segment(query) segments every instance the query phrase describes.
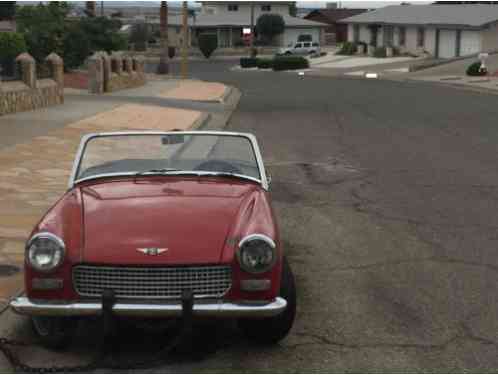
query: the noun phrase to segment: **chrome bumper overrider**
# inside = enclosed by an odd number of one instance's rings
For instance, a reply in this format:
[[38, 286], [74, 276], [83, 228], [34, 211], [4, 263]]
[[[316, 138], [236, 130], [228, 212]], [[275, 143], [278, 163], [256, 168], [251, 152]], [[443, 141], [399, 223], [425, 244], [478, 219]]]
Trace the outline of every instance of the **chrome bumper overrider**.
[[[261, 304], [222, 302], [209, 302], [195, 301], [193, 307], [193, 312], [195, 316], [228, 318], [236, 317], [259, 318], [269, 317], [277, 315], [285, 310], [287, 303], [285, 299], [278, 297], [272, 302]], [[48, 316], [93, 316], [100, 315], [102, 311], [102, 302], [94, 302], [55, 303], [48, 301], [32, 301], [25, 297], [19, 297], [11, 301], [10, 305], [14, 311], [20, 314]], [[113, 314], [120, 316], [149, 317], [180, 317], [182, 314], [182, 303], [126, 303], [118, 302], [113, 305]]]

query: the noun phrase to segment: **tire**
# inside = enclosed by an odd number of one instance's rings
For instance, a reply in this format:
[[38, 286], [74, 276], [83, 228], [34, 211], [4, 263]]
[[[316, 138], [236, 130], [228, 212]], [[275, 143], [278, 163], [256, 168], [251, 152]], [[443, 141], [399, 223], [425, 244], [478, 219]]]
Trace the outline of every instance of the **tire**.
[[37, 316], [31, 318], [32, 327], [34, 332], [39, 339], [42, 345], [50, 349], [59, 350], [66, 348], [71, 341], [75, 333], [77, 326], [77, 320], [73, 318], [57, 317], [47, 317]]
[[238, 322], [239, 327], [248, 339], [259, 343], [268, 345], [277, 343], [286, 337], [293, 325], [296, 312], [296, 293], [294, 277], [290, 266], [285, 258], [284, 259], [281, 280], [281, 286], [279, 296], [287, 300], [287, 308], [281, 313], [274, 317], [259, 319], [240, 319]]
[[287, 56], [289, 56], [293, 54], [289, 51], [287, 51], [283, 54]]

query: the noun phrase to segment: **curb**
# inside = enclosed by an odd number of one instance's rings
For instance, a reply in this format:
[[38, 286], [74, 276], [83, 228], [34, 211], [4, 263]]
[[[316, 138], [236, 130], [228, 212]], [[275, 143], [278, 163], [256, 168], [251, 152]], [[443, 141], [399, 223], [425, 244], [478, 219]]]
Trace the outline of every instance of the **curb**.
[[428, 81], [413, 79], [409, 79], [402, 80], [405, 82], [414, 83], [418, 83], [422, 82], [431, 85], [436, 85], [444, 87], [458, 89], [464, 91], [470, 91], [476, 93], [485, 94], [498, 95], [498, 89], [493, 89], [482, 87], [476, 87], [463, 84], [453, 83], [450, 81]]
[[211, 118], [211, 114], [203, 112], [199, 118], [195, 121], [194, 122], [191, 126], [186, 129], [188, 130], [197, 130], [207, 125]]

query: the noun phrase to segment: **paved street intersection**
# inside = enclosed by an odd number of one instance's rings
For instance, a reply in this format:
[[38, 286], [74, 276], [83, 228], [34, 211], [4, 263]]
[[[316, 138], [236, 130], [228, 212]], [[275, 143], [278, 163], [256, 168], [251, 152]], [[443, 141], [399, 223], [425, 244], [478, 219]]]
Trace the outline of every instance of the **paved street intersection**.
[[[272, 179], [271, 194], [280, 224], [287, 254], [297, 278], [298, 296], [298, 315], [292, 334], [278, 346], [269, 348], [247, 343], [231, 322], [219, 322], [214, 326], [202, 326], [197, 331], [195, 351], [188, 356], [173, 355], [168, 362], [151, 371], [165, 372], [496, 372], [498, 368], [498, 235], [498, 181], [496, 145], [498, 141], [496, 96], [458, 90], [426, 83], [301, 76], [296, 74], [267, 72], [232, 72], [233, 61], [191, 63], [191, 76], [237, 87], [242, 93], [241, 100], [228, 125], [227, 130], [253, 132], [258, 138]], [[88, 358], [94, 353], [97, 330], [91, 323], [80, 334], [80, 341], [64, 354], [53, 354], [34, 347], [19, 348], [19, 353], [34, 364], [75, 364]], [[117, 358], [140, 359], [163, 345], [169, 339], [157, 328], [150, 330], [123, 330], [119, 345], [115, 347]], [[25, 319], [7, 313], [2, 316], [1, 333], [28, 341], [33, 338]], [[37, 189], [43, 186], [30, 180], [28, 188]], [[31, 151], [18, 145], [19, 153]]]

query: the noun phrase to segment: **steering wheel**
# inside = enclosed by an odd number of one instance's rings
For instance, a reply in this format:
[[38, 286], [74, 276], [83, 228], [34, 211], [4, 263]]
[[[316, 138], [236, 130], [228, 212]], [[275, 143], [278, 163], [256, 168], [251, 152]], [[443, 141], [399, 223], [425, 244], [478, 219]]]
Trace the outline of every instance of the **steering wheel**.
[[222, 172], [226, 173], [243, 174], [241, 170], [237, 167], [230, 163], [222, 160], [216, 160], [214, 159], [203, 162], [195, 167], [194, 170], [199, 171]]

